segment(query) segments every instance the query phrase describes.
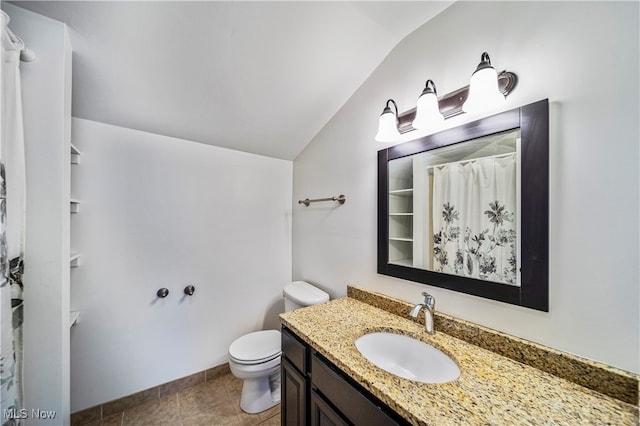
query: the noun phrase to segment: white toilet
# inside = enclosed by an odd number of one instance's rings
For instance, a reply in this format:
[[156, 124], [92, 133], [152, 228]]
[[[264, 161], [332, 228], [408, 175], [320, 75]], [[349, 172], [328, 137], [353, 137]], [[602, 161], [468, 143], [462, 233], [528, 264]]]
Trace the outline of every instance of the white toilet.
[[[266, 330], [249, 333], [238, 338], [229, 347], [229, 366], [233, 375], [244, 380], [243, 385], [240, 404], [241, 409], [248, 413], [257, 413], [269, 409], [280, 402], [280, 371], [281, 337], [280, 332], [276, 330]], [[303, 307], [323, 303], [329, 301], [329, 294], [303, 281], [297, 281], [286, 285], [283, 292], [285, 311], [289, 311]]]

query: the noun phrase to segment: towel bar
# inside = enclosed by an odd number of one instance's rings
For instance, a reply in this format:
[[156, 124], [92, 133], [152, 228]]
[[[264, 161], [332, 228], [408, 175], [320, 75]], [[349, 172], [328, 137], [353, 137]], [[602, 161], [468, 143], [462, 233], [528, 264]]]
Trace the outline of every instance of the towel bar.
[[332, 201], [336, 201], [340, 204], [344, 204], [346, 200], [346, 199], [345, 195], [341, 194], [337, 197], [333, 196], [335, 197], [316, 199], [311, 199], [299, 200], [298, 202], [299, 204], [303, 204], [308, 207], [311, 203], [315, 202]]

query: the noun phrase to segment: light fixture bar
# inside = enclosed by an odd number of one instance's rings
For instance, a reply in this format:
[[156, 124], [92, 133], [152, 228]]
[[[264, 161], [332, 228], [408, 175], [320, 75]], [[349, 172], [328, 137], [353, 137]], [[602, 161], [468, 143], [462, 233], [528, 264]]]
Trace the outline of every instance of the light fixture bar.
[[[458, 115], [463, 113], [462, 106], [468, 97], [469, 89], [469, 85], [444, 95], [438, 98], [439, 109], [445, 119]], [[498, 87], [501, 93], [506, 96], [514, 89], [517, 83], [517, 77], [513, 72], [503, 71], [498, 74]], [[411, 125], [415, 117], [416, 111], [415, 107], [398, 115], [398, 131], [402, 134], [415, 130]]]

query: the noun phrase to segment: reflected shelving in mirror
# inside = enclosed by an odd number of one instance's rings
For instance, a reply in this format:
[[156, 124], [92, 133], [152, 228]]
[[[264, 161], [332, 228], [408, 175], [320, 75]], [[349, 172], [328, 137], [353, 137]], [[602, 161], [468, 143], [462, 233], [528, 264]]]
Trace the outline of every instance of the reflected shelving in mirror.
[[414, 197], [413, 182], [413, 172], [411, 166], [411, 162], [402, 159], [390, 164], [390, 174], [388, 198], [388, 231], [389, 239], [388, 244], [389, 262], [396, 264], [409, 266], [413, 266], [413, 244], [414, 240], [413, 235], [413, 201]]

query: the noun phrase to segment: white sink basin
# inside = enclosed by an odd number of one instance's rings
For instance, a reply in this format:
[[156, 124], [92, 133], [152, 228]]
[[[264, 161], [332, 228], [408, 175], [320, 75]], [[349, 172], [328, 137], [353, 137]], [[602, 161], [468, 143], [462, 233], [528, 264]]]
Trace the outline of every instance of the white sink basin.
[[398, 334], [385, 332], [376, 332], [364, 335], [355, 340], [355, 345], [365, 358], [380, 368], [400, 377], [415, 381], [426, 383], [443, 383], [456, 379], [460, 374], [460, 370], [457, 364], [448, 356], [439, 350], [426, 343], [410, 337]]

